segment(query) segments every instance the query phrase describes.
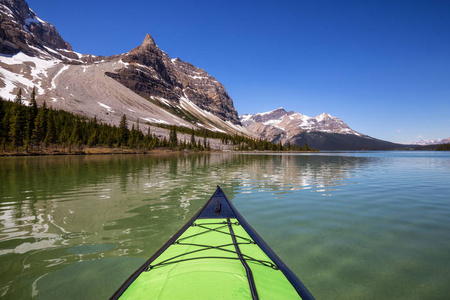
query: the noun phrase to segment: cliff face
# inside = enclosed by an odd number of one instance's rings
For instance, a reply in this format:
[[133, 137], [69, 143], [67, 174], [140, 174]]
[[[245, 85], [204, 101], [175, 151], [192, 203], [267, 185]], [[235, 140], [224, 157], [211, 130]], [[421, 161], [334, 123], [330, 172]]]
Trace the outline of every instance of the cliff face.
[[147, 98], [154, 97], [158, 97], [169, 101], [174, 105], [178, 105], [181, 99], [187, 99], [192, 102], [200, 108], [217, 116], [224, 121], [229, 121], [234, 124], [241, 124], [231, 98], [227, 93], [223, 85], [205, 71], [177, 58], [172, 59], [164, 52], [159, 49], [151, 36], [147, 34], [142, 44], [129, 52], [121, 56], [121, 60], [125, 63], [123, 68], [113, 73], [106, 74], [142, 96]]
[[12, 55], [21, 52], [31, 56], [37, 56], [42, 52], [50, 53], [54, 56], [64, 56], [64, 52], [58, 52], [64, 50], [72, 51], [70, 44], [64, 41], [53, 25], [40, 19], [28, 6], [24, 0], [0, 0], [0, 52], [6, 54]]

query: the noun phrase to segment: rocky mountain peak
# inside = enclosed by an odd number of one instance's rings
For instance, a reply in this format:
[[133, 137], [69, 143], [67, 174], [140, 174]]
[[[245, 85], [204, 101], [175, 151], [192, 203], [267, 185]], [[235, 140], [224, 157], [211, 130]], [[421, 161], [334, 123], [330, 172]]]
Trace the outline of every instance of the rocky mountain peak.
[[30, 9], [27, 3], [23, 0], [0, 0], [0, 52], [6, 54], [12, 55], [21, 52], [31, 56], [41, 56], [43, 53], [60, 58], [57, 52], [51, 50], [64, 49], [62, 50], [72, 51], [70, 44], [63, 40], [54, 26], [49, 23], [44, 21], [37, 16], [35, 12]]
[[128, 53], [129, 58], [133, 58], [131, 59], [135, 61], [147, 65], [151, 65], [155, 64], [155, 60], [159, 60], [161, 64], [163, 60], [168, 58], [167, 54], [160, 50], [156, 44], [152, 36], [147, 33], [141, 45], [137, 46]]
[[253, 116], [254, 121], [259, 122], [265, 122], [276, 119], [280, 119], [281, 118], [288, 114], [286, 110], [282, 107], [275, 109], [275, 110], [263, 113], [258, 113], [254, 115]]
[[257, 135], [264, 136], [262, 137], [274, 142], [295, 142], [295, 137], [305, 133], [318, 132], [348, 135], [362, 136], [361, 134], [353, 130], [344, 123], [341, 119], [334, 117], [327, 113], [323, 113], [315, 117], [309, 117], [300, 113], [292, 111], [288, 112], [283, 108], [279, 108], [272, 111], [250, 115], [248, 114], [240, 116], [241, 123], [250, 131]]
[[272, 124], [272, 125], [280, 123], [286, 116], [290, 116], [295, 114], [295, 112], [291, 111], [287, 112], [283, 107], [281, 107], [274, 110], [262, 113], [257, 113], [253, 115], [249, 114], [246, 114], [239, 117], [241, 121], [244, 126], [248, 126], [254, 123], [261, 123], [265, 125], [267, 125]]
[[338, 120], [341, 121], [341, 120], [325, 112], [315, 117], [316, 118], [318, 122], [326, 122]]
[[156, 46], [156, 44], [153, 38], [150, 34], [147, 33], [143, 41], [142, 45], [145, 46]]
[[107, 72], [106, 75], [111, 77], [146, 98], [156, 97], [162, 101], [164, 105], [169, 105], [176, 107], [188, 106], [187, 102], [191, 102], [199, 108], [213, 114], [224, 121], [229, 121], [233, 124], [240, 125], [238, 115], [233, 105], [232, 100], [227, 93], [223, 85], [205, 71], [179, 59], [179, 58], [172, 59], [163, 51], [159, 49], [151, 35], [147, 34], [142, 44], [121, 56], [122, 61], [130, 65], [114, 72]]

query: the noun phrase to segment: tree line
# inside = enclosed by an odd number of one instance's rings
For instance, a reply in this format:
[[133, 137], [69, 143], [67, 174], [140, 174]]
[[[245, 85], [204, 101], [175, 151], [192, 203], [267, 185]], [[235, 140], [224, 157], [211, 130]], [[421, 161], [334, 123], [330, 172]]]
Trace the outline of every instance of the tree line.
[[304, 146], [298, 145], [293, 145], [289, 142], [285, 144], [280, 143], [273, 143], [263, 139], [255, 139], [237, 134], [231, 135], [227, 133], [205, 129], [196, 129], [180, 126], [160, 124], [156, 124], [155, 126], [168, 129], [172, 131], [191, 135], [191, 141], [193, 144], [194, 138], [192, 137], [197, 136], [202, 137], [206, 141], [207, 138], [216, 139], [220, 139], [223, 145], [233, 145], [233, 150], [248, 151], [252, 151], [256, 150], [261, 151], [318, 151], [309, 147], [306, 142]]
[[[98, 121], [96, 117], [89, 118], [61, 110], [55, 110], [44, 101], [41, 107], [37, 106], [35, 89], [32, 90], [29, 105], [25, 105], [21, 89], [17, 94], [14, 101], [7, 101], [0, 98], [0, 145], [2, 150], [33, 152], [55, 147], [68, 152], [81, 150], [86, 147], [127, 148], [141, 151], [159, 148], [165, 148], [175, 150], [182, 150], [186, 149], [202, 151], [207, 151], [211, 150], [209, 139], [220, 139], [223, 145], [233, 145], [232, 148], [236, 150], [303, 151], [310, 151], [308, 145], [303, 146], [275, 144], [261, 139], [253, 139], [235, 134], [234, 135], [203, 129], [193, 129], [177, 126], [152, 125], [169, 129], [169, 137], [159, 137], [151, 133], [150, 128], [144, 133], [140, 128], [140, 119], [129, 128], [126, 115], [122, 116], [119, 126], [105, 124]], [[178, 138], [179, 133], [185, 134], [183, 139]]]
[[438, 146], [437, 146], [436, 150], [439, 151], [450, 151], [450, 143], [446, 143], [448, 144], [442, 144]]
[[165, 138], [160, 138], [151, 133], [149, 129], [145, 135], [140, 129], [139, 119], [135, 127], [134, 123], [130, 131], [128, 127], [128, 122], [124, 114], [118, 127], [97, 121], [97, 117], [89, 118], [61, 110], [56, 110], [48, 106], [45, 101], [39, 108], [36, 102], [36, 96], [34, 88], [28, 105], [24, 105], [21, 90], [13, 102], [7, 101], [0, 98], [0, 145], [2, 150], [34, 152], [53, 147], [58, 147], [64, 151], [81, 150], [85, 147], [126, 148], [141, 150], [150, 150], [156, 148], [171, 148], [178, 144]]

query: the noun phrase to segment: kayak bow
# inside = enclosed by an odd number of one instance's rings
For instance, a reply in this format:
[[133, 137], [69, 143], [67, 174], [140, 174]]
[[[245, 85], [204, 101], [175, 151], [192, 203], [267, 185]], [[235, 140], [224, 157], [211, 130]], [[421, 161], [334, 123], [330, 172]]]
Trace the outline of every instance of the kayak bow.
[[219, 186], [216, 191], [205, 205], [160, 249], [124, 283], [111, 299], [246, 299], [315, 299], [298, 278], [270, 248], [240, 214], [228, 199]]

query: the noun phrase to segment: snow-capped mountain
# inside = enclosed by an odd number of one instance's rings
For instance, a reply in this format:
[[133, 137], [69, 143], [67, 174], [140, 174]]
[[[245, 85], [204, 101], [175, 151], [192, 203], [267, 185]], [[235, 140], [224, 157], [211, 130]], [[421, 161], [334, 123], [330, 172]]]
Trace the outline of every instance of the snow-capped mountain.
[[418, 145], [422, 146], [429, 145], [434, 145], [445, 144], [450, 143], [450, 136], [449, 138], [441, 139], [427, 139], [418, 141], [411, 143], [414, 145]]
[[292, 131], [301, 131], [312, 132], [316, 131], [332, 133], [347, 134], [351, 134], [359, 136], [363, 136], [361, 134], [353, 130], [349, 127], [340, 119], [332, 116], [326, 113], [324, 113], [315, 117], [310, 117], [294, 111], [287, 112], [284, 108], [279, 108], [272, 111], [262, 113], [258, 113], [253, 115], [247, 114], [240, 116], [241, 123], [247, 127], [253, 128], [255, 124], [261, 124], [267, 126], [272, 126], [285, 132], [286, 132], [286, 137], [292, 136]]
[[399, 147], [400, 145], [375, 139], [366, 135], [360, 133], [352, 129], [340, 119], [329, 114], [323, 113], [314, 117], [310, 117], [297, 112], [290, 111], [288, 112], [283, 108], [279, 108], [272, 111], [252, 115], [246, 114], [240, 116], [241, 123], [251, 132], [256, 135], [271, 142], [284, 144], [288, 143], [302, 145], [306, 143], [311, 147], [323, 150], [350, 150], [373, 149], [390, 149]]
[[63, 40], [53, 25], [39, 18], [28, 6], [24, 0], [0, 0], [0, 97], [12, 100], [21, 88], [24, 100], [28, 100], [34, 87], [36, 88], [38, 105], [44, 101], [56, 109], [61, 109], [92, 117], [96, 116], [98, 120], [118, 125], [123, 114], [127, 115], [130, 126], [139, 119], [143, 130], [150, 124], [170, 124], [194, 128], [205, 128], [216, 131], [250, 135], [241, 125], [232, 100], [227, 93], [223, 85], [205, 71], [179, 59], [172, 59], [156, 45], [152, 37], [148, 34], [141, 45], [124, 54], [107, 57], [80, 54], [72, 50], [70, 44]]

